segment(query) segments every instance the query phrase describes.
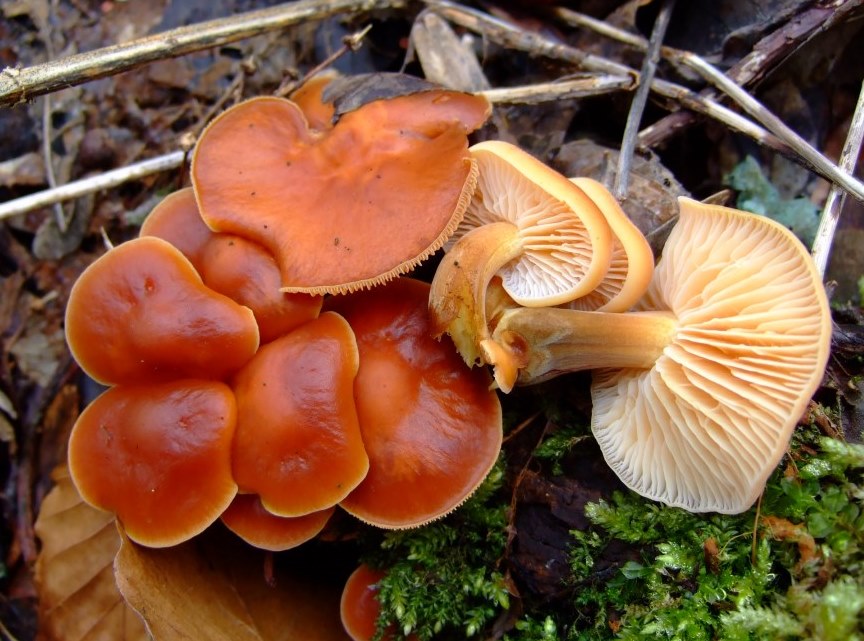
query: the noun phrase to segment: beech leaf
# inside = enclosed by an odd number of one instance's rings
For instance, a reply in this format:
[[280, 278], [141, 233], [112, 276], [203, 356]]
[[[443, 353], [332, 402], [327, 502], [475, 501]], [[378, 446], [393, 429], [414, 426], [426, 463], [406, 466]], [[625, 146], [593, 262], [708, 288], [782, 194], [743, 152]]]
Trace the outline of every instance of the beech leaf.
[[280, 567], [274, 568], [274, 586], [269, 585], [265, 579], [265, 553], [242, 542], [217, 524], [198, 537], [177, 546], [162, 548], [149, 548], [136, 544], [124, 536], [115, 566], [118, 585], [130, 605], [143, 616], [155, 641], [348, 641], [339, 619], [340, 585], [323, 585], [317, 580], [292, 576]]
[[43, 501], [34, 529], [43, 544], [34, 570], [39, 593], [39, 616], [40, 640], [49, 641], [144, 641], [150, 638], [140, 617], [126, 605], [116, 585], [113, 572], [113, 560], [121, 544], [113, 514], [96, 509], [83, 502], [64, 467], [54, 472], [56, 485]]

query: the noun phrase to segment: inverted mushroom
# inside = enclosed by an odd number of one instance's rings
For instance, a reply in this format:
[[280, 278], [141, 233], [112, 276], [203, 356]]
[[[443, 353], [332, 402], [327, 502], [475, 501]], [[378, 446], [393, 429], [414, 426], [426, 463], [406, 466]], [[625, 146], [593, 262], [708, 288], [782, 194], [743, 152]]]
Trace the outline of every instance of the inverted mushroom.
[[612, 233], [603, 213], [584, 191], [557, 172], [514, 145], [498, 141], [488, 141], [470, 147], [471, 154], [478, 164], [478, 184], [461, 224], [433, 279], [429, 305], [435, 334], [449, 333], [466, 363], [472, 365], [481, 359], [480, 343], [489, 337], [485, 312], [485, 297], [488, 284], [496, 272], [502, 279], [504, 289], [518, 304], [531, 307], [562, 304], [590, 293], [600, 284], [609, 267], [612, 251]]
[[743, 512], [755, 501], [786, 449], [792, 430], [821, 381], [830, 348], [831, 320], [827, 299], [819, 276], [805, 247], [785, 228], [767, 218], [681, 198], [680, 219], [669, 238], [645, 297], [635, 312], [623, 314], [556, 309], [510, 310], [503, 313], [492, 338], [506, 349], [517, 351], [525, 364], [518, 377], [523, 385], [538, 382], [564, 372], [603, 367], [594, 374], [592, 428], [606, 459], [625, 484], [642, 495], [693, 511]]
[[192, 181], [203, 218], [212, 229], [239, 235], [264, 245], [278, 260], [284, 291], [320, 294], [346, 292], [379, 284], [404, 273], [442, 246], [459, 222], [476, 180], [476, 170], [467, 149], [467, 134], [483, 124], [491, 108], [485, 98], [439, 89], [369, 103], [341, 116], [333, 127], [312, 132], [300, 108], [291, 101], [269, 97], [253, 98], [226, 111], [210, 124], [199, 140], [192, 161]]
[[628, 311], [642, 297], [650, 283], [654, 267], [653, 253], [647, 240], [623, 210], [618, 202], [602, 183], [586, 177], [578, 177], [569, 179], [575, 184], [596, 204], [603, 214], [612, 232], [612, 253], [608, 270], [596, 288], [586, 295], [569, 302], [567, 306], [576, 309], [616, 312]]
[[204, 283], [210, 288], [251, 309], [258, 325], [261, 342], [268, 342], [317, 317], [322, 303], [321, 297], [304, 294], [288, 294], [280, 291], [281, 277], [274, 258], [261, 246], [239, 236], [212, 232], [202, 220], [191, 187], [171, 193], [157, 205], [142, 224], [140, 235], [160, 237], [180, 249], [198, 271]]
[[192, 264], [171, 244], [156, 237], [145, 237], [124, 243], [108, 251], [85, 270], [73, 286], [67, 307], [65, 321], [67, 341], [74, 358], [92, 378], [104, 384], [141, 383], [185, 378], [222, 379], [234, 372], [249, 360], [258, 348], [259, 334], [252, 311], [205, 286]]
[[413, 528], [445, 515], [465, 501], [484, 479], [496, 461], [502, 441], [501, 408], [495, 392], [489, 389], [489, 375], [483, 370], [467, 368], [450, 344], [432, 339], [426, 307], [430, 286], [417, 280], [403, 278], [372, 290], [328, 299], [324, 307], [345, 317], [355, 332], [359, 354], [359, 368], [353, 389], [363, 442], [369, 457], [369, 471], [366, 477], [339, 505], [363, 521], [385, 528]]
[[271, 513], [281, 516], [298, 517], [330, 508], [346, 497], [366, 475], [369, 463], [362, 440], [352, 391], [358, 364], [357, 346], [351, 329], [344, 319], [333, 313], [326, 313], [263, 347], [234, 378], [233, 384], [238, 406], [238, 421], [233, 452], [234, 476], [242, 492], [258, 494], [264, 507]]
[[82, 412], [72, 431], [69, 444], [69, 466], [71, 476], [83, 499], [97, 508], [115, 512], [129, 537], [141, 544], [156, 547], [174, 545], [193, 537], [214, 522], [231, 502], [238, 490], [231, 473], [231, 447], [236, 421], [236, 404], [230, 389], [223, 383], [212, 381], [185, 380], [142, 386], [116, 386], [103, 393]]

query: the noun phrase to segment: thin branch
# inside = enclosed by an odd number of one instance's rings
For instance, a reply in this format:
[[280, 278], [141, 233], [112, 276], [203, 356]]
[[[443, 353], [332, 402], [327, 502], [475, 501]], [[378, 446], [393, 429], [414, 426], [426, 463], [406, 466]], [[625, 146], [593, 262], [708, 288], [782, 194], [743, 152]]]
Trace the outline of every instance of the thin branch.
[[[845, 197], [845, 193], [838, 188], [836, 184], [831, 187], [827, 197], [816, 235], [812, 250], [812, 255], [820, 275], [824, 276], [833, 239], [837, 226]], [[862, 86], [846, 140], [843, 147], [838, 164], [841, 170], [853, 174], [864, 140], [864, 82]]]
[[647, 50], [640, 73], [640, 84], [632, 100], [625, 127], [619, 158], [619, 162], [612, 190], [613, 194], [621, 201], [628, 192], [630, 168], [640, 125], [660, 55], [660, 50], [675, 4], [675, 0], [664, 0], [654, 24]]
[[712, 65], [697, 55], [685, 52], [681, 61], [726, 94], [762, 125], [792, 148], [798, 154], [819, 171], [821, 175], [826, 176], [835, 183], [864, 203], [864, 184], [841, 170], [751, 95]]
[[116, 169], [102, 174], [71, 182], [56, 188], [39, 192], [0, 204], [0, 220], [40, 208], [120, 185], [125, 182], [156, 173], [175, 169], [181, 165], [186, 153], [182, 151], [176, 151], [125, 167]]
[[[57, 182], [53, 164], [52, 143], [51, 107], [50, 95], [45, 95], [43, 99], [42, 122], [42, 151], [45, 168], [46, 179], [49, 187], [53, 189], [57, 187]], [[53, 204], [53, 211], [58, 229], [61, 233], [65, 233], [68, 228], [66, 217], [61, 205], [59, 202]]]
[[[713, 117], [747, 135], [760, 132], [754, 139], [761, 143], [775, 138], [772, 147], [864, 200], [864, 184], [839, 169], [727, 77], [700, 58], [688, 52], [681, 52], [681, 62], [698, 71], [741, 104], [754, 117], [764, 120], [768, 132], [753, 123], [742, 127], [742, 117], [709, 97], [701, 96], [690, 90], [665, 80], [654, 79], [650, 84], [652, 90], [662, 96], [677, 100], [690, 109]], [[502, 45], [563, 60], [578, 65], [588, 61], [594, 70], [625, 74], [637, 72], [627, 66], [584, 53], [570, 46], [553, 41], [537, 33], [526, 32], [507, 22], [445, 0], [427, 0], [428, 6], [448, 19], [466, 28], [476, 31]]]
[[[499, 44], [536, 55], [543, 55], [580, 66], [587, 62], [585, 69], [618, 75], [628, 75], [638, 80], [638, 73], [628, 66], [595, 56], [588, 56], [577, 49], [548, 39], [541, 35], [524, 31], [511, 24], [479, 11], [444, 0], [426, 0], [426, 4], [435, 12], [454, 23], [479, 34]], [[689, 88], [656, 78], [649, 84], [656, 93], [688, 108], [717, 120], [765, 145], [800, 162], [800, 158], [794, 154], [790, 148], [770, 133], [739, 114], [713, 100], [704, 98]]]
[[570, 98], [578, 98], [599, 95], [612, 92], [632, 89], [635, 83], [632, 76], [619, 76], [602, 74], [530, 85], [495, 88], [474, 92], [485, 97], [492, 103], [505, 103], [536, 104]]
[[7, 67], [0, 74], [0, 107], [10, 106], [56, 90], [126, 71], [156, 60], [179, 56], [295, 25], [302, 22], [319, 20], [341, 13], [357, 13], [404, 6], [406, 0], [297, 0], [266, 9], [238, 14], [228, 17], [187, 26], [119, 44], [22, 69]]
[[362, 46], [363, 40], [368, 33], [372, 28], [371, 24], [358, 31], [342, 38], [342, 46], [322, 61], [309, 70], [301, 80], [293, 79], [283, 81], [273, 94], [280, 97], [286, 97], [298, 88], [302, 83], [320, 73], [329, 67], [336, 61], [348, 52], [357, 52]]

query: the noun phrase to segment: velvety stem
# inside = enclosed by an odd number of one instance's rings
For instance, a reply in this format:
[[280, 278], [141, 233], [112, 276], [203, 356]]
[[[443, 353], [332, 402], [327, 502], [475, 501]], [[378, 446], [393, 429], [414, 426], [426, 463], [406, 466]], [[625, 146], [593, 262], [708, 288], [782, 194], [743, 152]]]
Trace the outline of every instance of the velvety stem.
[[535, 384], [568, 372], [607, 367], [647, 369], [651, 367], [674, 337], [679, 323], [671, 312], [642, 312], [614, 313], [583, 311], [557, 308], [519, 308], [504, 312], [490, 339], [497, 345], [486, 345], [484, 351], [490, 364], [496, 367], [496, 379], [505, 391], [514, 366], [519, 369], [518, 382], [522, 385]]

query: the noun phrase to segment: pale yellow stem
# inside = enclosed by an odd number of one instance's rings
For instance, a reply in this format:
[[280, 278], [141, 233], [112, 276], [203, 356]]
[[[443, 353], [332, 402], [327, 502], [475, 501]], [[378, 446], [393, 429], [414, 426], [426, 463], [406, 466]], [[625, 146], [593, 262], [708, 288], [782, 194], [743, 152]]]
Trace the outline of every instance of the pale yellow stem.
[[495, 367], [496, 380], [503, 391], [508, 391], [515, 382], [513, 372], [518, 369], [518, 381], [522, 386], [539, 383], [567, 372], [610, 367], [646, 369], [652, 367], [676, 333], [679, 322], [671, 312], [641, 312], [619, 313], [597, 312], [555, 308], [517, 308], [503, 313], [491, 336], [483, 346], [486, 361]]

